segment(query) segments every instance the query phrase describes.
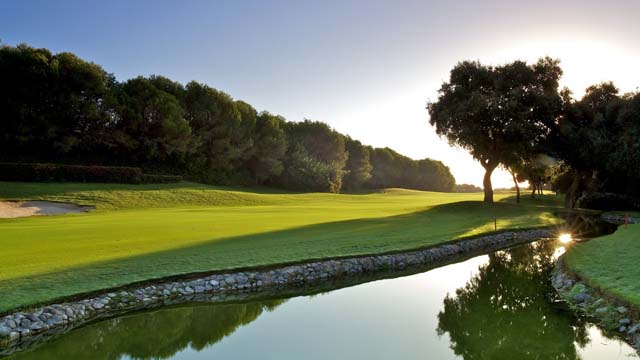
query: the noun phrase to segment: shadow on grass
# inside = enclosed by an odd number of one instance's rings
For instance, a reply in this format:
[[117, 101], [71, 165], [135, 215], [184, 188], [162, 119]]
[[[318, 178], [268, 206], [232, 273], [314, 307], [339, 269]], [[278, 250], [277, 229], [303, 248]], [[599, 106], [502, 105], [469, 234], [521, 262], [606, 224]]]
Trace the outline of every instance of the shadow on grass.
[[509, 219], [509, 229], [549, 225], [555, 220], [542, 216], [539, 210], [507, 203], [484, 204], [480, 202], [460, 202], [436, 206], [424, 211], [388, 217], [331, 222], [257, 234], [217, 239], [179, 248], [94, 263], [53, 272], [0, 281], [0, 313], [18, 307], [46, 302], [73, 295], [117, 287], [148, 280], [187, 274], [289, 263], [315, 259], [374, 254], [427, 247], [459, 238], [475, 228], [484, 228], [496, 218]]
[[[535, 198], [531, 198], [530, 194], [526, 193], [527, 194], [521, 194], [521, 205], [525, 206], [544, 207], [563, 207], [563, 203], [564, 199], [563, 196], [549, 194], [541, 195], [536, 195]], [[514, 194], [497, 201], [503, 203], [507, 203], [516, 204], [516, 195]]]

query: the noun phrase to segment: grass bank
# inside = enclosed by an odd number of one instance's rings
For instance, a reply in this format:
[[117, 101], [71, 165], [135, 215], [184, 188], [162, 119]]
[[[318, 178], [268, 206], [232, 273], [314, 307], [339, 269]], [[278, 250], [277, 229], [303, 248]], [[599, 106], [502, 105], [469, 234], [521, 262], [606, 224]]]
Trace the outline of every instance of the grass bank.
[[510, 193], [496, 194], [497, 203], [489, 206], [481, 202], [482, 194], [452, 194], [393, 189], [363, 194], [285, 193], [267, 189], [245, 189], [223, 188], [190, 183], [151, 185], [0, 183], [0, 199], [35, 199], [65, 201], [94, 205], [98, 208], [90, 213], [11, 219], [0, 219], [0, 246], [3, 250], [0, 265], [0, 312], [65, 296], [119, 286], [149, 279], [189, 273], [282, 263], [311, 259], [369, 254], [412, 249], [493, 230], [493, 220], [498, 218], [498, 228], [502, 230], [548, 225], [558, 223], [552, 212], [559, 203], [553, 195], [536, 200], [525, 199], [523, 204], [514, 204]]
[[582, 278], [590, 285], [640, 308], [640, 268], [637, 263], [640, 258], [640, 223], [626, 227], [620, 226], [615, 233], [588, 241], [584, 243], [574, 244], [564, 257], [567, 267]]

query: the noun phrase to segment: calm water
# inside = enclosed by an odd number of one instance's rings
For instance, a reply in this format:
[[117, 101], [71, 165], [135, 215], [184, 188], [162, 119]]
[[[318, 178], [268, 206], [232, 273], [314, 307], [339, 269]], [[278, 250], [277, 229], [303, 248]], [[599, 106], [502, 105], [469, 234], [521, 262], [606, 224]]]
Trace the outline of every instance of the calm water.
[[202, 305], [183, 306], [136, 314], [102, 322], [76, 330], [45, 344], [9, 358], [13, 360], [30, 359], [357, 359], [622, 359], [638, 358], [633, 349], [616, 339], [608, 339], [594, 326], [575, 318], [561, 305], [552, 305], [552, 293], [547, 280], [554, 259], [562, 250], [556, 242], [548, 241], [519, 247], [432, 270], [424, 273], [388, 280], [382, 280], [311, 296], [234, 304]]

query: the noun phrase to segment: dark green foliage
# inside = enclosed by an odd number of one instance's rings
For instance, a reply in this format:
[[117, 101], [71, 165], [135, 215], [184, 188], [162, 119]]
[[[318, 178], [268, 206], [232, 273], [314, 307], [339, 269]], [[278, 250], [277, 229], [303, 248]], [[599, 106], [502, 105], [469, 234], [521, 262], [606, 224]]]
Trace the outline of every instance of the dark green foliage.
[[156, 88], [151, 80], [139, 77], [130, 80], [123, 84], [118, 109], [119, 118], [113, 128], [117, 135], [114, 139], [116, 147], [126, 152], [122, 155], [138, 164], [146, 164], [166, 161], [177, 158], [183, 158], [190, 150], [192, 144], [191, 129], [184, 117], [182, 108], [176, 98], [170, 94]]
[[278, 299], [237, 304], [231, 303], [198, 305], [189, 307], [170, 307], [157, 311], [141, 313], [104, 321], [85, 327], [81, 331], [70, 333], [68, 338], [63, 342], [51, 342], [47, 348], [39, 348], [19, 354], [22, 360], [48, 358], [110, 360], [124, 358], [147, 359], [168, 359], [185, 350], [198, 351], [214, 346], [243, 326], [249, 324], [268, 311], [272, 311], [286, 301]]
[[62, 160], [72, 158], [90, 149], [95, 139], [103, 135], [104, 125], [110, 120], [107, 108], [112, 101], [109, 92], [115, 83], [112, 77], [96, 64], [86, 62], [69, 53], [52, 54], [47, 49], [34, 49], [24, 44], [16, 47], [0, 46], [0, 107], [2, 114], [0, 118], [0, 157], [4, 160]]
[[347, 136], [345, 139], [345, 144], [348, 157], [345, 168], [345, 175], [343, 179], [343, 188], [347, 190], [354, 190], [361, 189], [371, 177], [372, 166], [370, 162], [370, 150], [358, 141]]
[[[428, 159], [417, 160], [417, 168], [413, 170], [416, 177], [412, 179], [415, 183], [415, 187], [408, 187], [422, 190], [427, 190], [449, 192], [453, 191], [455, 184], [455, 179], [450, 172], [449, 168], [439, 161]], [[411, 178], [406, 180], [411, 184]]]
[[321, 161], [309, 155], [306, 149], [297, 143], [291, 147], [286, 156], [284, 171], [276, 181], [279, 186], [288, 189], [300, 191], [329, 192], [340, 192], [342, 170], [336, 171], [331, 165]]
[[345, 164], [348, 156], [345, 147], [345, 140], [343, 136], [330, 128], [326, 123], [306, 120], [302, 122], [286, 123], [285, 129], [290, 147], [285, 158], [284, 171], [277, 181], [282, 187], [297, 190], [303, 190], [337, 192], [341, 190]]
[[[384, 164], [405, 172], [407, 163], [411, 169], [395, 181], [380, 180], [371, 183], [372, 166], [369, 160], [369, 149], [357, 141], [345, 137], [321, 122], [287, 123], [284, 118], [265, 112], [258, 113], [249, 103], [235, 100], [225, 93], [194, 81], [184, 85], [162, 76], [138, 77], [121, 83], [96, 64], [86, 62], [69, 53], [52, 54], [49, 50], [20, 45], [16, 47], [0, 45], [0, 162], [51, 162], [68, 164], [134, 166], [152, 173], [175, 173], [200, 182], [220, 184], [269, 185], [302, 191], [322, 191], [339, 192], [343, 186], [350, 190], [390, 183], [398, 187], [450, 191], [453, 185], [452, 175], [441, 163], [428, 160], [417, 162], [399, 155], [395, 157], [396, 164]], [[178, 177], [146, 176], [135, 181], [174, 182]], [[48, 174], [45, 179], [66, 179], [69, 175], [61, 176]], [[28, 181], [42, 177], [34, 173], [34, 178], [20, 178]], [[123, 174], [122, 182], [133, 182]]]
[[242, 123], [242, 115], [232, 98], [228, 95], [205, 85], [193, 81], [187, 84], [184, 105], [185, 115], [194, 132], [199, 138], [199, 145], [198, 149], [199, 161], [192, 163], [192, 168], [201, 180], [221, 183], [228, 182], [233, 173], [234, 165], [242, 160], [243, 154], [249, 145], [247, 139], [242, 137], [241, 127]]
[[558, 90], [558, 82], [562, 72], [556, 59], [544, 58], [531, 66], [521, 61], [495, 67], [483, 65], [478, 62], [462, 62], [452, 69], [449, 82], [444, 83], [440, 89], [437, 101], [428, 104], [431, 125], [435, 126], [438, 134], [447, 138], [449, 142], [465, 149], [485, 168], [485, 176], [483, 182], [486, 202], [493, 202], [493, 192], [491, 182], [491, 174], [499, 164], [508, 167], [524, 159], [528, 159], [546, 139], [562, 108], [562, 102]]
[[570, 186], [573, 180], [573, 170], [570, 166], [563, 162], [558, 162], [558, 163], [550, 167], [548, 172], [549, 178], [548, 180], [552, 190], [557, 192], [566, 193]]
[[142, 174], [141, 183], [146, 184], [156, 184], [177, 183], [183, 180], [182, 176], [176, 175], [170, 175], [150, 174]]
[[287, 148], [286, 134], [283, 128], [285, 123], [284, 118], [265, 112], [263, 112], [257, 116], [255, 127], [253, 134], [253, 144], [252, 151], [246, 162], [246, 167], [254, 180], [255, 184], [263, 184], [267, 181], [280, 175], [284, 168], [283, 161]]
[[454, 188], [455, 181], [448, 168], [442, 162], [429, 159], [425, 159], [416, 161], [400, 154], [388, 148], [378, 148], [370, 150], [370, 160], [373, 167], [371, 179], [368, 182], [368, 186], [374, 188], [379, 188], [400, 187], [412, 189], [452, 192]]
[[[596, 85], [590, 86], [581, 100], [573, 101], [568, 92], [564, 94], [565, 102], [564, 113], [554, 130], [550, 148], [554, 155], [563, 161], [565, 167], [554, 176], [556, 187], [566, 193], [566, 206], [573, 207], [581, 196], [592, 193], [615, 193], [628, 195], [635, 198], [640, 198], [640, 189], [637, 185], [640, 178], [640, 124], [640, 94], [634, 93], [620, 96], [616, 87], [610, 81]], [[591, 200], [584, 203], [591, 204]]]
[[46, 182], [89, 182], [112, 183], [146, 184], [161, 183], [176, 183], [182, 181], [182, 176], [172, 175], [144, 174], [140, 168], [134, 167], [91, 166], [75, 165], [67, 165], [43, 163], [0, 163], [0, 181], [23, 181]]
[[501, 252], [490, 254], [488, 263], [480, 267], [479, 271], [471, 280], [444, 299], [444, 305], [438, 316], [438, 326], [436, 330], [439, 335], [447, 334], [451, 340], [451, 348], [455, 354], [464, 359], [582, 359], [576, 350], [582, 348], [588, 341], [588, 333], [583, 323], [577, 322], [559, 310], [558, 305], [550, 306], [549, 294], [554, 292], [549, 283], [550, 270], [553, 266], [555, 246], [554, 242], [541, 242], [517, 247]]
[[143, 178], [143, 174], [140, 168], [132, 167], [81, 166], [76, 165], [43, 164], [37, 163], [0, 163], [0, 180], [11, 181], [35, 181], [42, 182], [57, 181], [84, 182], [125, 183], [130, 183], [137, 184], [142, 182]]
[[456, 184], [454, 190], [454, 192], [462, 193], [481, 192], [482, 188], [472, 184]]
[[640, 201], [629, 196], [613, 193], [606, 193], [595, 192], [591, 193], [587, 193], [583, 195], [577, 200], [577, 207], [608, 211], [619, 210], [636, 210], [640, 209]]

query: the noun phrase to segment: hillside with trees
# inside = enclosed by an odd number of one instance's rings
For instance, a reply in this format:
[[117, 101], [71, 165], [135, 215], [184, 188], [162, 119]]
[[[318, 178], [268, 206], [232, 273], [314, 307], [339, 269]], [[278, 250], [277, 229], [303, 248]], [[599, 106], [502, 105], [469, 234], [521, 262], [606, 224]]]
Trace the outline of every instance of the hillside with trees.
[[456, 182], [448, 168], [440, 162], [429, 159], [414, 160], [387, 149], [375, 149], [337, 132], [324, 123], [315, 121], [289, 122], [282, 117], [255, 108], [205, 84], [193, 81], [185, 85], [162, 76], [138, 77], [121, 82], [97, 64], [85, 61], [68, 52], [54, 54], [46, 49], [37, 49], [23, 44], [15, 47], [5, 45], [0, 48], [0, 140], [0, 162], [47, 163], [82, 165], [137, 166], [149, 173], [177, 174], [191, 180], [212, 184], [261, 185], [301, 191], [337, 192], [384, 187], [400, 187], [425, 190], [452, 191]]

